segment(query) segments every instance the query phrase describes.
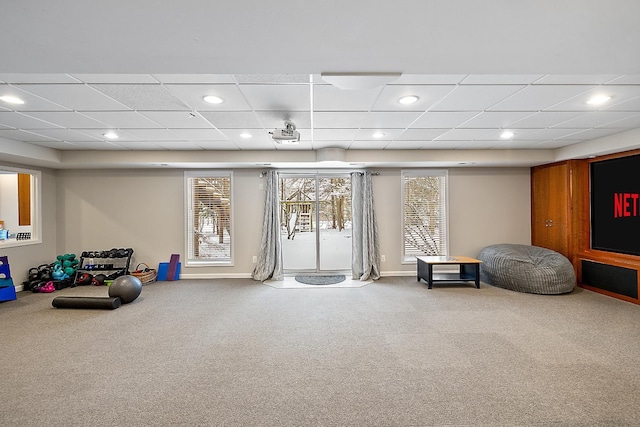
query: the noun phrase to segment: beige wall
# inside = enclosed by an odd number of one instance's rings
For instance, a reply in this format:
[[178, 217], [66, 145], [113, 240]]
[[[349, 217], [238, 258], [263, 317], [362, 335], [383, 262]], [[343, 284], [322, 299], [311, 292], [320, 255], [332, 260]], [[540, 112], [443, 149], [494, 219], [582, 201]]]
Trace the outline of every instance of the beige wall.
[[[58, 232], [58, 253], [126, 247], [134, 248], [134, 263], [144, 262], [152, 266], [168, 260], [171, 253], [179, 253], [184, 261], [184, 191], [183, 170], [128, 170], [71, 170], [59, 171], [57, 180]], [[530, 181], [529, 168], [458, 168], [449, 170], [449, 187], [450, 253], [474, 256], [486, 245], [501, 242], [530, 244]], [[182, 272], [185, 277], [248, 277], [253, 269], [252, 256], [257, 254], [262, 226], [264, 192], [258, 170], [240, 169], [234, 171], [234, 266], [218, 267], [187, 267], [183, 265]], [[374, 177], [374, 195], [380, 232], [381, 250], [387, 260], [382, 265], [383, 274], [415, 274], [415, 265], [400, 263], [401, 231], [400, 169], [382, 169], [379, 176]]]
[[[476, 256], [482, 248], [490, 244], [505, 242], [525, 244], [530, 244], [530, 168], [451, 168], [449, 172], [449, 198], [448, 202], [449, 234], [449, 253], [455, 255]], [[381, 254], [385, 255], [386, 261], [380, 266], [384, 275], [415, 274], [415, 264], [401, 264], [401, 205], [400, 182], [401, 170], [381, 170], [380, 175], [373, 178], [374, 194], [381, 245]]]
[[[134, 248], [133, 267], [142, 262], [157, 268], [158, 262], [167, 262], [173, 253], [178, 253], [184, 262], [185, 252], [184, 172], [180, 170], [126, 170], [67, 170], [59, 172], [58, 198], [59, 204], [59, 227], [60, 231], [58, 249], [66, 253], [129, 247]], [[252, 257], [259, 247], [264, 193], [258, 188], [261, 181], [258, 170], [235, 170], [233, 176], [234, 196], [234, 266], [206, 267], [186, 267], [183, 261], [182, 274], [194, 277], [248, 277], [253, 268]]]

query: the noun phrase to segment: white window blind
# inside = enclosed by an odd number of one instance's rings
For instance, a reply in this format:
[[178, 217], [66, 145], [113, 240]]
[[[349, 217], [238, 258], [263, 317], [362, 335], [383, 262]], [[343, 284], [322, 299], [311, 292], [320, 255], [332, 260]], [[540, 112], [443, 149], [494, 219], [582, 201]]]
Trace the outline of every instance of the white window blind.
[[193, 265], [202, 264], [232, 264], [232, 222], [233, 218], [232, 199], [232, 172], [185, 172], [186, 198], [185, 202], [186, 206], [187, 235], [186, 244], [187, 264]]
[[416, 255], [435, 255], [440, 256], [447, 255], [447, 216], [446, 207], [447, 171], [402, 171], [403, 213], [403, 261], [414, 261]]

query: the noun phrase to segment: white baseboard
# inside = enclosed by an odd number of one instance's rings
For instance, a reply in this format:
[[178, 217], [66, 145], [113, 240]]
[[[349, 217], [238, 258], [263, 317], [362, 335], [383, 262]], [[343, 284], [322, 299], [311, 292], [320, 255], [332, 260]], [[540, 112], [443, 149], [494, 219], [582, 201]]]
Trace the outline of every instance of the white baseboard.
[[201, 274], [188, 274], [180, 273], [180, 279], [232, 279], [251, 278], [251, 273], [225, 273], [213, 274], [209, 273]]

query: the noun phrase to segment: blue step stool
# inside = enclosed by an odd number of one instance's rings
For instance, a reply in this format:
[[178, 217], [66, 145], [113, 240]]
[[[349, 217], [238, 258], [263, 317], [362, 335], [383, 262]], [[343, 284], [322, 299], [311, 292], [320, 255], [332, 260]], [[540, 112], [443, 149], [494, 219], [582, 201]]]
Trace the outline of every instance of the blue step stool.
[[16, 296], [15, 287], [13, 281], [11, 277], [10, 269], [7, 256], [0, 256], [0, 301], [16, 300]]

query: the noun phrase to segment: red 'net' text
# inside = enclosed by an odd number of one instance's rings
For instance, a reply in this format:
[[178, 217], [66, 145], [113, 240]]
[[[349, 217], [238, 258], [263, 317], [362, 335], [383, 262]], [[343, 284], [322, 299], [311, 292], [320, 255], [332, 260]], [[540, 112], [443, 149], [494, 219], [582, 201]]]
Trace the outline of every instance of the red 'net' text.
[[640, 211], [638, 208], [638, 202], [640, 199], [640, 194], [636, 193], [614, 193], [614, 218], [625, 217], [634, 217], [640, 215]]

